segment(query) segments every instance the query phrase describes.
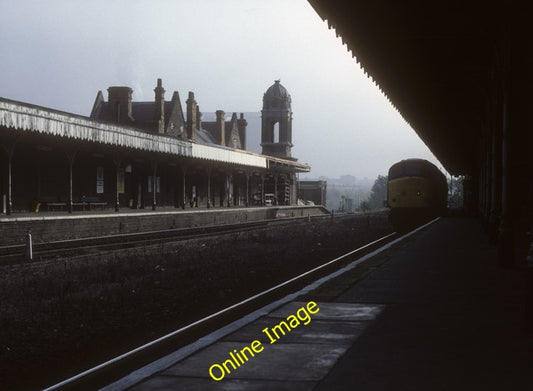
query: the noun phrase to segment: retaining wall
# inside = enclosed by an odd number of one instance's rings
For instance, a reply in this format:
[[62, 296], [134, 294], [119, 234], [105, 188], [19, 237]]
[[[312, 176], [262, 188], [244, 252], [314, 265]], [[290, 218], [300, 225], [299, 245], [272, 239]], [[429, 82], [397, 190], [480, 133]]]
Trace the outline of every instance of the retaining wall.
[[227, 209], [215, 209], [136, 212], [89, 214], [69, 214], [9, 216], [0, 218], [0, 245], [21, 244], [25, 242], [25, 234], [30, 229], [34, 243], [80, 238], [162, 230], [177, 228], [182, 228], [235, 223], [289, 217], [300, 217], [320, 215], [329, 213], [326, 209], [320, 206], [290, 206], [282, 207], [241, 208]]

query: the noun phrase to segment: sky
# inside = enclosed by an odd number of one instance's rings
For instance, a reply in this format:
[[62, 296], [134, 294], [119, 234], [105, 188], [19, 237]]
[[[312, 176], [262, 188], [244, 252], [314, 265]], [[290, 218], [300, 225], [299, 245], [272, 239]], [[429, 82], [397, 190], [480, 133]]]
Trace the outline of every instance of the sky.
[[232, 112], [257, 112], [261, 110], [263, 93], [279, 78], [291, 95], [293, 116], [293, 157], [312, 166], [311, 173], [299, 177], [338, 177], [344, 175], [372, 178], [387, 174], [388, 168], [397, 161], [412, 157], [424, 158], [442, 166], [373, 82], [367, 78], [347, 48], [305, 0], [50, 0], [46, 1], [0, 0], [0, 97], [21, 101], [81, 115], [89, 115], [98, 90], [102, 90], [106, 99], [108, 86], [131, 86], [134, 101], [152, 101], [157, 78], [162, 78], [168, 101], [177, 90], [184, 105], [188, 91], [193, 91], [201, 111], [212, 112], [222, 109], [230, 116]]

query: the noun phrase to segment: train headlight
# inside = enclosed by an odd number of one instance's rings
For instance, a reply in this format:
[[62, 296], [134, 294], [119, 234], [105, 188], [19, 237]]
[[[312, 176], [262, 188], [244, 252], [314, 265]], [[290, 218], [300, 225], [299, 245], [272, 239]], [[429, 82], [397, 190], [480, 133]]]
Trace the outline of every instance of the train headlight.
[[422, 194], [422, 193], [419, 189], [416, 193], [417, 196], [421, 196]]

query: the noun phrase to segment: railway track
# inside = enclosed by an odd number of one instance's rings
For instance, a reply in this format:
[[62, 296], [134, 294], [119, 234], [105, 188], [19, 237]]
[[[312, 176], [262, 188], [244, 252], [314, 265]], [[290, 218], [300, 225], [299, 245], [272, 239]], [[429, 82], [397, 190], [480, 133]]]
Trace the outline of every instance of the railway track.
[[318, 286], [325, 280], [340, 275], [347, 268], [351, 268], [412, 234], [435, 221], [435, 220], [400, 237], [398, 233], [393, 233], [368, 243], [285, 281], [196, 321], [182, 327], [159, 338], [54, 385], [44, 391], [60, 390], [89, 389], [100, 388], [128, 374], [138, 368], [175, 351], [184, 346], [193, 342], [217, 329], [234, 321], [268, 304], [285, 297], [292, 297], [300, 292], [309, 291], [311, 286]]
[[[262, 228], [276, 224], [288, 224], [305, 221], [336, 218], [337, 219], [352, 215], [322, 215], [324, 216], [301, 217], [293, 217], [228, 224], [212, 225], [187, 228], [183, 228], [103, 236], [45, 242], [33, 243], [32, 248], [32, 261], [43, 261], [57, 259], [102, 251], [120, 250], [124, 248], [139, 247], [169, 242], [198, 238], [211, 235], [237, 232]], [[0, 265], [8, 265], [28, 261], [27, 253], [28, 247], [25, 243], [16, 245], [0, 246]]]
[[[243, 229], [251, 229], [267, 225], [265, 222], [256, 222], [252, 223], [245, 223], [200, 227], [181, 229], [174, 229], [126, 234], [94, 237], [66, 240], [38, 243], [33, 244], [33, 260], [46, 260], [102, 250], [115, 250], [127, 247], [136, 246], [145, 246], [163, 242], [189, 239], [219, 233], [227, 233], [239, 231]], [[0, 263], [6, 264], [10, 263], [19, 262], [25, 259], [27, 247], [26, 245], [14, 245], [0, 247]]]

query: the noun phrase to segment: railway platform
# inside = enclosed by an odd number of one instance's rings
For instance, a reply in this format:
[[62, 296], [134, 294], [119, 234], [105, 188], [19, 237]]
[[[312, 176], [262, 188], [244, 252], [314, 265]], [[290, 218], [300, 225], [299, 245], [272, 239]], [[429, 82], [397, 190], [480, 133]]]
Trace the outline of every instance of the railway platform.
[[131, 389], [136, 391], [159, 390], [399, 390], [477, 390], [528, 389], [532, 388], [533, 336], [525, 332], [524, 303], [526, 287], [525, 273], [515, 269], [503, 269], [497, 265], [496, 251], [488, 242], [478, 221], [464, 218], [443, 218], [375, 256], [367, 262], [375, 262], [375, 270], [364, 278], [354, 269], [309, 290], [284, 304], [267, 308], [252, 319], [245, 318], [233, 325], [234, 331], [222, 330], [204, 338], [203, 347], [190, 354], [194, 347], [187, 347], [139, 370], [108, 386], [105, 390]]
[[130, 209], [124, 208], [117, 212], [111, 209], [103, 210], [79, 211], [68, 213], [64, 211], [56, 211], [33, 213], [18, 213], [7, 216], [0, 214], [0, 246], [21, 244], [25, 242], [26, 232], [31, 231], [34, 242], [42, 242], [134, 233], [215, 225], [231, 224], [264, 220], [271, 220], [290, 217], [302, 217], [326, 215], [330, 213], [323, 206], [294, 206], [248, 207], [236, 206], [234, 207], [192, 208], [182, 209], [167, 207], [160, 207], [155, 211], [148, 209]]

